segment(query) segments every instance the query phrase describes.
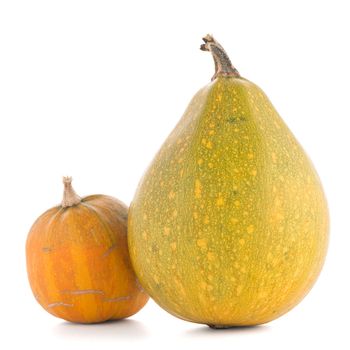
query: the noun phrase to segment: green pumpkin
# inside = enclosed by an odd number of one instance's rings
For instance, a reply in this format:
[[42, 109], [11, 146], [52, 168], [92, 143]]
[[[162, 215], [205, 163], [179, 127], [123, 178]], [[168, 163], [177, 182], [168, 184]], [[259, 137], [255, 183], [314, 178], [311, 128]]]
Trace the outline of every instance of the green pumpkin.
[[212, 81], [194, 96], [182, 118], [166, 140], [141, 180], [132, 202], [129, 214], [128, 239], [131, 258], [136, 273], [146, 291], [163, 308], [174, 315], [186, 320], [218, 327], [261, 324], [277, 318], [298, 304], [311, 288], [320, 273], [326, 253], [328, 240], [328, 214], [326, 200], [318, 177], [312, 164], [302, 148], [276, 111], [263, 91], [253, 83], [241, 77], [222, 48], [211, 36], [206, 36], [201, 49], [212, 52], [217, 70]]

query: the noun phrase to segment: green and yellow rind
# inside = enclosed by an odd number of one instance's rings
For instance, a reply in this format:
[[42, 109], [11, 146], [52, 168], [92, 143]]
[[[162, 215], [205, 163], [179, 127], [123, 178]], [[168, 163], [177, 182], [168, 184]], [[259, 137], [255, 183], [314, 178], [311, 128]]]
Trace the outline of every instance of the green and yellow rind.
[[328, 240], [328, 209], [320, 181], [309, 159], [261, 89], [245, 79], [219, 77], [195, 95], [182, 118], [165, 142], [141, 180], [129, 211], [128, 237], [131, 260], [142, 285], [154, 300], [166, 310], [179, 317], [190, 321], [219, 326], [250, 325], [265, 323], [278, 317], [294, 307], [310, 290], [321, 270], [326, 253]]

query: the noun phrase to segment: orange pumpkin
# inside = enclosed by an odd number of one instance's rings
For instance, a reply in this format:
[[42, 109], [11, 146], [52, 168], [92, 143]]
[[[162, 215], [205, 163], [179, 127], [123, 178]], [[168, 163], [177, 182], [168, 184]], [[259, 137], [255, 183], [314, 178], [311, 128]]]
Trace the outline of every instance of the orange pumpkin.
[[113, 197], [102, 195], [94, 195], [82, 198], [76, 194], [71, 185], [71, 178], [65, 176], [64, 181], [65, 190], [62, 204], [51, 209], [42, 214], [33, 225], [28, 236], [26, 246], [27, 268], [29, 280], [34, 296], [44, 309], [55, 316], [69, 321], [83, 323], [94, 323], [131, 316], [142, 308], [148, 300], [148, 296], [141, 287], [132, 269], [127, 246], [127, 216], [128, 208], [121, 202]]

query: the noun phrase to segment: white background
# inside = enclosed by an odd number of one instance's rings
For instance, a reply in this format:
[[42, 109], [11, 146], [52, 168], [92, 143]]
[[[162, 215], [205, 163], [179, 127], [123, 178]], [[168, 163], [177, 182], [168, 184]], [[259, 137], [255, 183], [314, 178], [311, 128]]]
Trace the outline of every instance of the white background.
[[[349, 5], [347, 1], [183, 1], [34, 1], [2, 0], [0, 4], [0, 245], [0, 311], [0, 348], [5, 349], [33, 348], [40, 349], [95, 349], [108, 345], [125, 349], [148, 347], [163, 349], [247, 349], [346, 348], [349, 344], [348, 335], [350, 306], [349, 301], [350, 289], [349, 276], [350, 256], [349, 207], [350, 93]], [[285, 316], [264, 326], [217, 331], [176, 319], [150, 301], [142, 311], [126, 321], [87, 326], [70, 324], [46, 314], [33, 298], [26, 278], [24, 246], [28, 230], [36, 218], [45, 210], [60, 202], [62, 194], [61, 175], [73, 175], [75, 188], [80, 195], [102, 193], [115, 196], [129, 204], [141, 175], [197, 90], [209, 82], [214, 70], [211, 55], [200, 51], [201, 37], [209, 32], [214, 34], [226, 49], [241, 74], [261, 86], [312, 159], [322, 180], [329, 203], [331, 218], [331, 242], [325, 267], [315, 287], [302, 303]]]

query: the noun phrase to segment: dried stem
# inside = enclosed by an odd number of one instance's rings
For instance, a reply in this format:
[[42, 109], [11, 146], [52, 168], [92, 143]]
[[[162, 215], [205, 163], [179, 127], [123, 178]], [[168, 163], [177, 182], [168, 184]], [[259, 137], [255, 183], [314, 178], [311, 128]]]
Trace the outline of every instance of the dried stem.
[[215, 73], [211, 80], [213, 80], [220, 76], [227, 77], [235, 77], [239, 79], [240, 75], [236, 68], [233, 66], [229, 57], [223, 48], [212, 36], [208, 34], [208, 35], [203, 38], [204, 44], [201, 45], [200, 49], [203, 51], [210, 51], [213, 57], [215, 65]]
[[72, 177], [63, 177], [64, 189], [63, 199], [61, 204], [63, 208], [70, 207], [79, 204], [81, 201], [81, 197], [77, 195], [73, 188], [71, 183], [72, 181]]

